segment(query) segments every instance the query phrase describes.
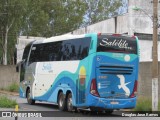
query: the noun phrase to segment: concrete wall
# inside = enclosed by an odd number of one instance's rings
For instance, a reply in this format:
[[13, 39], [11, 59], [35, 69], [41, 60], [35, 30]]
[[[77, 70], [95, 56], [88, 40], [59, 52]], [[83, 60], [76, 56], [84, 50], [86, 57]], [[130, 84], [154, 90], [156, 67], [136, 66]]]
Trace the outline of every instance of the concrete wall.
[[[138, 88], [138, 94], [139, 96], [143, 96], [150, 97], [151, 99], [152, 93], [152, 63], [150, 62], [142, 62], [144, 63], [140, 63], [139, 71]], [[1, 88], [5, 87], [9, 85], [13, 82], [15, 82], [19, 83], [19, 76], [17, 72], [16, 74], [16, 71], [15, 66], [0, 66], [0, 88]], [[160, 61], [159, 63], [159, 99], [160, 97]]]
[[115, 33], [116, 29], [115, 31], [115, 18], [113, 18], [103, 21], [100, 22], [89, 26], [88, 25], [86, 33], [100, 32], [105, 33]]
[[127, 33], [128, 29], [128, 24], [127, 26], [128, 22], [128, 14], [126, 14], [124, 15], [112, 18], [96, 23], [91, 25], [84, 28], [78, 29], [73, 31], [72, 34], [76, 35], [79, 34], [92, 33], [96, 32], [97, 34], [98, 32], [105, 33]]
[[[148, 40], [139, 40], [140, 52], [140, 61], [143, 62], [152, 61], [152, 46], [153, 42]], [[158, 61], [160, 61], [160, 41], [158, 41]]]
[[[128, 12], [129, 14], [128, 18], [129, 22], [129, 28], [132, 32], [136, 33], [140, 33], [151, 34], [153, 33], [153, 28], [151, 27], [153, 27], [151, 18], [153, 13], [153, 6], [152, 8], [153, 4], [150, 0], [129, 0]], [[141, 8], [137, 11], [132, 9], [136, 7]]]
[[18, 83], [19, 83], [19, 75], [16, 71], [16, 67], [15, 66], [11, 66], [10, 64], [10, 66], [6, 66], [0, 65], [0, 88], [5, 88], [15, 82]]
[[128, 28], [129, 30], [128, 26], [129, 22], [128, 21], [128, 14], [124, 14], [126, 15], [119, 16], [116, 18], [114, 19], [118, 19], [115, 21], [117, 22], [116, 25], [116, 29], [115, 33], [128, 33]]
[[[151, 99], [152, 95], [152, 63], [150, 62], [142, 62], [144, 63], [140, 63], [139, 71], [139, 75], [138, 88], [138, 94], [139, 96], [143, 96], [150, 97]], [[158, 86], [159, 90], [159, 95], [158, 95], [160, 99], [160, 61], [159, 63], [159, 82], [158, 80], [159, 88]]]

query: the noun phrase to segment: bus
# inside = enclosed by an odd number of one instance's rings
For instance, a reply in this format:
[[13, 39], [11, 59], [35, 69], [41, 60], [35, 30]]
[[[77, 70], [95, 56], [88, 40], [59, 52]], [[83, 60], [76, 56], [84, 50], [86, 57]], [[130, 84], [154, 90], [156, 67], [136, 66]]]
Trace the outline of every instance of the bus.
[[117, 34], [95, 33], [89, 33], [91, 34], [75, 35], [64, 35], [48, 38], [44, 40], [40, 40], [34, 41], [30, 43], [25, 47], [23, 55], [22, 60], [19, 64], [20, 68], [20, 87], [19, 91], [20, 97], [26, 98], [29, 104], [33, 104], [37, 101], [44, 101], [49, 102], [56, 103], [61, 111], [72, 111], [76, 109], [90, 109], [91, 111], [100, 110], [106, 111], [111, 113], [116, 109], [130, 109], [136, 107], [137, 91], [138, 80], [139, 58], [139, 51], [138, 38], [135, 36], [131, 36], [124, 34]]

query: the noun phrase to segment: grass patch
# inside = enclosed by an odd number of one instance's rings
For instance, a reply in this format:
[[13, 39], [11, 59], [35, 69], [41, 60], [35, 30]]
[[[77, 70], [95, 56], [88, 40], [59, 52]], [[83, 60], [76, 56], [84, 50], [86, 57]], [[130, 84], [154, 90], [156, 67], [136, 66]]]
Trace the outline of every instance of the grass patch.
[[[144, 97], [139, 97], [141, 98], [138, 98], [136, 106], [137, 107], [132, 110], [136, 111], [151, 111], [152, 109], [152, 100], [148, 98]], [[159, 100], [158, 107], [158, 111], [160, 111], [160, 102]]]
[[0, 90], [4, 90], [4, 88], [0, 88]]
[[12, 100], [8, 98], [5, 96], [0, 96], [0, 108], [14, 108], [16, 106], [14, 105], [18, 105], [17, 104], [16, 100]]
[[18, 92], [19, 90], [19, 85], [17, 83], [13, 83], [9, 86], [8, 86], [6, 90], [12, 92]]

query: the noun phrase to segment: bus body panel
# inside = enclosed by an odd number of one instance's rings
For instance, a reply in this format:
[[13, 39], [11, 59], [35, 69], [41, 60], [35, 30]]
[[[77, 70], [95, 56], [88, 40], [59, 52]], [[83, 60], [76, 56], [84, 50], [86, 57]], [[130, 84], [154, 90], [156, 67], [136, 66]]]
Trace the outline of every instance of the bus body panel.
[[[57, 102], [57, 97], [59, 89], [60, 90], [62, 90], [65, 95], [68, 90], [72, 92], [74, 96], [73, 97], [74, 104], [78, 104], [85, 103], [85, 88], [86, 88], [85, 84], [89, 82], [88, 81], [84, 81], [83, 85], [81, 85], [81, 78], [83, 82], [83, 78], [85, 73], [85, 78], [86, 80], [90, 78], [87, 77], [89, 77], [87, 73], [88, 63], [88, 58], [86, 58], [79, 63], [79, 61], [72, 62], [68, 61], [63, 62], [49, 62], [37, 63], [35, 67], [36, 68], [34, 73], [31, 75], [35, 76], [33, 77], [34, 81], [32, 88], [32, 98], [35, 100], [47, 101], [52, 102]], [[29, 66], [34, 66], [32, 65], [36, 63], [33, 63]], [[27, 77], [26, 80], [28, 81]], [[70, 67], [73, 66], [75, 67]], [[82, 77], [81, 75], [82, 73]]]
[[[100, 97], [109, 98], [128, 98], [131, 94], [133, 90], [135, 81], [135, 80], [139, 79], [136, 77], [137, 71], [137, 67], [136, 65], [138, 60], [136, 57], [136, 55], [122, 54], [118, 54], [118, 60], [117, 58], [111, 56], [117, 56], [117, 53], [106, 53], [109, 55], [105, 55], [105, 53], [97, 53], [96, 72], [97, 86]], [[127, 62], [124, 60], [126, 56], [128, 56], [131, 58], [130, 61]]]
[[92, 107], [106, 109], [130, 109], [135, 107], [137, 98], [135, 97], [136, 98], [131, 98], [119, 99], [111, 98], [105, 99], [107, 98], [101, 98], [94, 96], [90, 94], [88, 97], [88, 107]]
[[[98, 107], [106, 109], [115, 109], [130, 108], [134, 108], [136, 104], [136, 97], [130, 99], [130, 96], [133, 91], [135, 81], [138, 80], [138, 65], [139, 59], [137, 55], [133, 54], [119, 53], [101, 52], [97, 52], [98, 36], [97, 34], [86, 34], [85, 37], [91, 37], [90, 46], [88, 56], [81, 60], [63, 61], [49, 61], [37, 62], [29, 63], [29, 57], [28, 60], [28, 66], [25, 67], [25, 71], [24, 80], [21, 80], [20, 85], [20, 97], [26, 97], [26, 91], [28, 87], [31, 89], [31, 95], [32, 99], [37, 100], [57, 103], [57, 100], [59, 91], [62, 91], [65, 96], [69, 90], [72, 94], [73, 106], [78, 107], [86, 107], [84, 108], [93, 107]], [[91, 93], [91, 83], [94, 78], [97, 84], [97, 90], [99, 94], [99, 97], [95, 96]], [[31, 49], [34, 49], [34, 44], [33, 46]], [[27, 56], [30, 57], [30, 54]]]

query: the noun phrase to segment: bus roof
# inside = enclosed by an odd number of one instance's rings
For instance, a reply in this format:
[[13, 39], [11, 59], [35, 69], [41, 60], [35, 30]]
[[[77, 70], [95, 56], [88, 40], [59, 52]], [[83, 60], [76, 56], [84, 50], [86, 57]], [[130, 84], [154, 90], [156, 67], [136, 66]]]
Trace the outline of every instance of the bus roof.
[[81, 38], [85, 37], [85, 34], [81, 35], [74, 35], [70, 34], [67, 34], [63, 35], [51, 37], [43, 40], [37, 40], [32, 44], [46, 43], [57, 41], [66, 40], [77, 38]]
[[[56, 36], [44, 39], [45, 40], [37, 40], [32, 43], [34, 44], [47, 43], [52, 42], [66, 40], [77, 38], [82, 38], [86, 36], [88, 34], [76, 35], [70, 34], [66, 34], [64, 35]], [[91, 34], [104, 35], [119, 36], [127, 37], [131, 37], [137, 39], [137, 37], [133, 35], [122, 34], [108, 33], [93, 33]]]

